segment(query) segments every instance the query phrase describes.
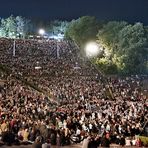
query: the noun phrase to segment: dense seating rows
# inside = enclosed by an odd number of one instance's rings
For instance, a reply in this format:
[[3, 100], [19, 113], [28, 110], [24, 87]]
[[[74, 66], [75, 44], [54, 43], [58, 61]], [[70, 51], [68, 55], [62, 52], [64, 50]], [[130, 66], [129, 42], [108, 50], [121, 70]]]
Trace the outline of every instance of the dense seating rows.
[[[13, 53], [13, 40], [9, 39], [0, 39], [0, 62], [2, 71], [0, 76], [1, 80], [0, 97], [0, 123], [2, 138], [5, 143], [10, 143], [4, 133], [14, 134], [18, 141], [34, 142], [33, 147], [36, 143], [41, 144], [47, 142], [57, 146], [69, 144], [73, 142], [81, 142], [84, 138], [84, 148], [87, 143], [89, 148], [93, 147], [103, 146], [107, 147], [111, 143], [116, 143], [122, 145], [129, 145], [128, 141], [131, 141], [133, 145], [140, 144], [140, 142], [136, 135], [142, 134], [144, 125], [147, 119], [148, 110], [147, 109], [147, 97], [145, 92], [141, 88], [141, 77], [111, 78], [107, 78], [106, 82], [102, 81], [102, 76], [100, 76], [98, 72], [78, 51], [79, 51], [73, 43], [69, 41], [62, 41], [58, 42], [55, 40], [42, 41], [44, 40], [16, 40], [16, 54], [14, 58]], [[42, 90], [42, 93], [35, 90], [29, 85], [22, 80], [28, 82]], [[59, 57], [57, 57], [57, 47], [59, 51]], [[108, 91], [110, 95], [106, 92]]]

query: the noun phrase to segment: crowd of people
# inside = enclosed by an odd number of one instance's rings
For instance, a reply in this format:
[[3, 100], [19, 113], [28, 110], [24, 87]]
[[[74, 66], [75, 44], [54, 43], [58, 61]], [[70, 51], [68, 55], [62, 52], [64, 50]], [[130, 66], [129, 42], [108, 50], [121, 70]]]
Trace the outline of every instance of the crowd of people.
[[33, 143], [32, 147], [48, 143], [59, 146], [68, 145], [72, 143], [78, 143], [83, 142], [82, 147], [85, 148], [96, 148], [100, 146], [108, 147], [112, 142], [124, 146], [136, 145], [140, 147], [141, 143], [138, 135], [143, 134], [143, 129], [146, 125], [148, 117], [148, 107], [147, 90], [142, 90], [142, 81], [143, 77], [135, 76], [121, 78], [117, 77], [107, 77], [105, 81], [95, 68], [86, 58], [82, 57], [74, 43], [69, 41], [43, 40], [29, 40], [17, 39], [15, 42], [15, 56], [14, 53], [14, 39], [0, 39], [0, 130], [1, 140], [6, 144], [25, 142], [29, 143]]

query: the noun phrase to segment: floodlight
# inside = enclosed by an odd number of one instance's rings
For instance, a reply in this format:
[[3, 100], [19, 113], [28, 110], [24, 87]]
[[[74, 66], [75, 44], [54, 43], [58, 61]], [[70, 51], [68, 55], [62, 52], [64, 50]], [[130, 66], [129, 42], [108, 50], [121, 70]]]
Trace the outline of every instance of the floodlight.
[[98, 55], [100, 51], [99, 45], [95, 42], [91, 42], [87, 44], [85, 48], [86, 56], [89, 57], [94, 57]]
[[44, 35], [45, 34], [45, 30], [43, 29], [39, 29], [39, 33], [40, 35]]
[[38, 70], [42, 68], [40, 66], [36, 66], [35, 69]]

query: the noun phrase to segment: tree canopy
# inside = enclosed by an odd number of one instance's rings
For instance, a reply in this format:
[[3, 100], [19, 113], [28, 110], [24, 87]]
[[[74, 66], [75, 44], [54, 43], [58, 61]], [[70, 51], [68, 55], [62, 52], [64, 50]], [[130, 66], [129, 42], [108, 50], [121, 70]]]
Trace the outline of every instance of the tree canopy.
[[69, 38], [73, 40], [80, 46], [82, 46], [87, 42], [91, 40], [96, 40], [96, 37], [98, 30], [99, 27], [98, 22], [96, 18], [91, 16], [83, 16], [76, 20], [72, 20], [67, 29], [65, 33], [66, 38]]
[[21, 37], [25, 37], [26, 33], [27, 34], [29, 30], [29, 20], [24, 18], [21, 16], [14, 17], [12, 14], [11, 16], [5, 19], [1, 19], [0, 26], [0, 37], [7, 37], [12, 38]]
[[134, 73], [132, 74], [144, 73], [147, 71], [146, 64], [147, 66], [148, 45], [148, 41], [146, 28], [140, 23], [136, 23], [133, 25], [129, 24], [125, 22], [110, 22], [104, 25], [104, 26], [99, 32], [97, 36], [98, 37], [98, 41], [105, 49], [106, 50], [111, 53], [109, 58], [114, 65], [116, 66], [119, 73], [123, 73], [127, 74]]

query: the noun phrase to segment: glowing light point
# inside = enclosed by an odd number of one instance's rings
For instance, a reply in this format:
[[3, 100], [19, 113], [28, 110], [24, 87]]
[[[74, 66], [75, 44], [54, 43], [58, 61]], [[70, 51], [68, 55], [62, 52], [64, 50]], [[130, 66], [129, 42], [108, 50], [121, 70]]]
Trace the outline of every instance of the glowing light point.
[[40, 29], [39, 32], [40, 35], [44, 35], [45, 34], [45, 30], [44, 29]]
[[87, 44], [85, 48], [86, 56], [89, 57], [94, 57], [98, 55], [100, 51], [99, 45], [98, 44], [94, 42], [91, 42]]

